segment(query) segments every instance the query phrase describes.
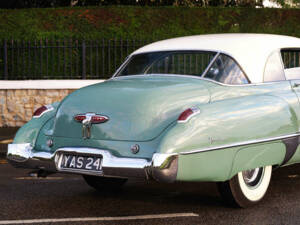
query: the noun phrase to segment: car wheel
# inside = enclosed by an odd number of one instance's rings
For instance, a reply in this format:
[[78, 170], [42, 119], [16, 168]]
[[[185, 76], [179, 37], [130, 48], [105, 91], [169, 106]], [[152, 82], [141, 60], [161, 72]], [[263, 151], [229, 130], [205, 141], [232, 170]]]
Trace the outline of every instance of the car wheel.
[[118, 178], [104, 177], [85, 175], [83, 175], [83, 177], [87, 184], [92, 187], [99, 191], [114, 191], [119, 189], [126, 183], [127, 179], [123, 178]]
[[268, 188], [270, 182], [272, 171], [272, 166], [267, 166], [263, 167], [257, 168], [240, 172], [230, 180], [222, 183], [218, 183], [218, 188], [222, 196], [228, 203], [236, 205], [240, 207], [245, 208], [255, 204], [261, 200], [264, 196]]

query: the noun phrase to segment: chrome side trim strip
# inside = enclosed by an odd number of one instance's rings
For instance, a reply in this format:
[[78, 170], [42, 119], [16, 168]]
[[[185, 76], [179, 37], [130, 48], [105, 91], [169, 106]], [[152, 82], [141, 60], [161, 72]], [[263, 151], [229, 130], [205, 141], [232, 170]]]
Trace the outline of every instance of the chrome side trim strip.
[[232, 144], [218, 146], [214, 147], [199, 149], [193, 150], [186, 152], [181, 152], [177, 154], [181, 155], [185, 155], [198, 153], [203, 152], [212, 151], [217, 150], [230, 148], [235, 147], [244, 146], [254, 144], [269, 142], [274, 141], [280, 140], [293, 137], [300, 136], [300, 133], [294, 133], [296, 134], [292, 134], [275, 137], [267, 138], [263, 139], [259, 139], [248, 141], [240, 142]]

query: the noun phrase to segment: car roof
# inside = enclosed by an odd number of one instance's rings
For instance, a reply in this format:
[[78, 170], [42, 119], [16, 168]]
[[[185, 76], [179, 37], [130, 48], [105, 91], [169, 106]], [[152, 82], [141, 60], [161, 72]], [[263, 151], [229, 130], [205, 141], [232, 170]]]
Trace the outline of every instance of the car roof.
[[233, 57], [240, 65], [245, 72], [252, 83], [259, 83], [263, 82], [263, 75], [266, 62], [272, 52], [285, 48], [300, 48], [300, 39], [295, 37], [267, 34], [256, 34], [237, 33], [233, 34], [217, 34], [199, 35], [176, 38], [159, 41], [145, 46], [132, 53], [132, 55], [141, 53], [161, 51], [192, 50], [200, 50], [221, 52]]

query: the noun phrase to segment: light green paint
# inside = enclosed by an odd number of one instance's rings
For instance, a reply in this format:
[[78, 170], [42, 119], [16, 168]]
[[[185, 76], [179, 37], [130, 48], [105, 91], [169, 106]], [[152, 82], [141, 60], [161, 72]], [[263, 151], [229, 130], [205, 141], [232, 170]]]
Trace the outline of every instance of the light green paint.
[[111, 80], [84, 88], [69, 95], [58, 110], [54, 130], [54, 136], [59, 137], [81, 138], [81, 133], [82, 125], [72, 119], [76, 114], [92, 112], [108, 116], [110, 120], [102, 124], [96, 124], [92, 126], [92, 139], [102, 140], [133, 141], [149, 141], [160, 135], [163, 130], [176, 120], [180, 113], [188, 107], [196, 104], [209, 102], [209, 94], [207, 89], [201, 81], [191, 83], [189, 79], [178, 79], [174, 77], [169, 79], [142, 77], [129, 78], [125, 79]]
[[180, 181], [225, 181], [229, 176], [232, 166], [234, 157], [238, 149], [236, 148], [232, 148], [223, 150], [204, 152], [195, 154], [185, 155], [179, 155], [177, 180]]
[[263, 144], [256, 145], [242, 148], [237, 152], [233, 162], [232, 170], [228, 179], [232, 178], [235, 175], [239, 172], [246, 170], [253, 169], [259, 167], [270, 165], [281, 165], [284, 159], [285, 155], [285, 146], [280, 140], [279, 142]]
[[30, 143], [33, 145], [35, 144], [37, 137], [41, 129], [47, 121], [53, 117], [54, 117], [57, 108], [59, 104], [59, 102], [56, 102], [51, 105], [55, 108], [51, 111], [45, 114], [38, 118], [34, 118], [32, 119], [27, 123], [19, 129], [15, 136], [13, 143], [19, 144], [22, 143]]
[[[209, 81], [184, 77], [150, 76], [115, 78], [103, 83], [90, 86], [74, 92], [68, 97], [63, 100], [57, 111], [56, 115], [52, 112], [45, 114], [41, 118], [32, 120], [19, 130], [13, 143], [22, 143], [29, 142], [33, 144], [36, 151], [54, 152], [61, 147], [89, 147], [110, 150], [114, 155], [122, 157], [134, 157], [151, 159], [154, 152], [167, 153], [179, 153], [261, 139], [296, 133], [299, 131], [300, 111], [299, 102], [288, 81], [260, 85], [228, 86], [220, 85]], [[285, 154], [285, 145], [280, 142], [259, 144], [187, 155], [179, 155], [179, 161], [178, 180], [187, 181], [224, 181], [234, 175], [239, 171], [259, 166], [281, 164]], [[92, 126], [92, 138], [85, 141], [82, 137], [82, 125], [74, 121], [74, 114], [92, 112], [109, 116], [110, 120], [105, 123]], [[181, 112], [187, 108], [196, 105], [202, 112], [185, 123], [176, 123], [177, 118]], [[130, 150], [131, 145], [138, 143], [141, 147], [139, 154], [133, 155]], [[54, 139], [54, 145], [51, 149], [45, 145], [48, 138]], [[300, 152], [296, 151], [296, 155], [289, 162], [300, 162]]]

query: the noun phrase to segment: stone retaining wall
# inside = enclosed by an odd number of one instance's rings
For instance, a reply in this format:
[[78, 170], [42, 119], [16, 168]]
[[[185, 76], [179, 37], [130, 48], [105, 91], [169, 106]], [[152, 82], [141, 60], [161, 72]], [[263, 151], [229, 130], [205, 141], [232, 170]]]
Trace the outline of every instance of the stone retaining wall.
[[34, 111], [41, 106], [46, 104], [50, 104], [57, 101], [60, 101], [75, 89], [67, 89], [63, 90], [61, 89], [39, 90], [35, 89], [31, 89], [13, 90], [9, 89], [7, 90], [0, 90], [0, 115], [1, 113], [0, 122], [0, 127], [19, 127], [23, 125], [31, 119]]
[[48, 104], [55, 102], [60, 101], [66, 96], [70, 93], [79, 88], [96, 83], [102, 82], [105, 80], [30, 80], [26, 81], [0, 81], [0, 127], [19, 127], [23, 125], [32, 118], [33, 112], [38, 108], [43, 105]]

